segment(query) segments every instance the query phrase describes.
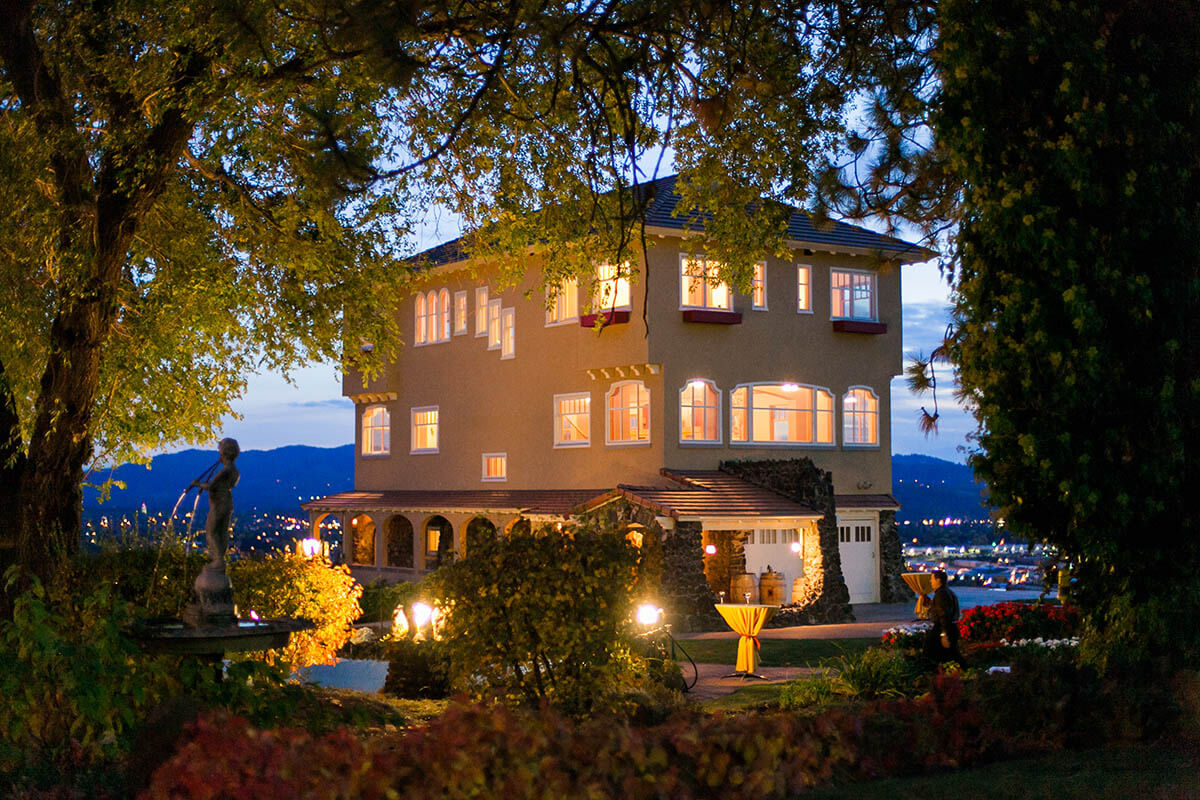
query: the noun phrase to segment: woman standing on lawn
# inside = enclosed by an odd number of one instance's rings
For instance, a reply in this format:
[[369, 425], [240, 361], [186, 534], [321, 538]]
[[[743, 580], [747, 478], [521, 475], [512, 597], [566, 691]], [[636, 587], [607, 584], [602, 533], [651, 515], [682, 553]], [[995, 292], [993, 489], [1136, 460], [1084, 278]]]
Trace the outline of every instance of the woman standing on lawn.
[[934, 591], [931, 602], [930, 615], [933, 626], [927, 633], [925, 645], [925, 655], [937, 665], [953, 659], [964, 670], [967, 665], [958, 648], [959, 630], [958, 631], [959, 605], [956, 595], [946, 587], [947, 577], [945, 571], [937, 570], [931, 574]]

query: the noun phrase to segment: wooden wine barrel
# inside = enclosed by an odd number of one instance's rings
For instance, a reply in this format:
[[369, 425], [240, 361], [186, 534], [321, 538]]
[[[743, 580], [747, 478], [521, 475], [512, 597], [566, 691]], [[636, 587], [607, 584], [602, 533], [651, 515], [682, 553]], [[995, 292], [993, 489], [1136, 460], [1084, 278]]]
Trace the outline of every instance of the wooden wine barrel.
[[749, 604], [755, 604], [759, 602], [758, 576], [750, 573], [736, 573], [731, 576], [729, 602], [741, 604], [746, 602], [745, 595], [749, 593]]
[[803, 576], [793, 579], [791, 602], [796, 603], [800, 602], [800, 599], [804, 597], [807, 591], [807, 578]]
[[760, 603], [768, 605], [782, 605], [784, 598], [784, 578], [781, 573], [770, 571], [762, 573], [759, 579], [759, 591]]

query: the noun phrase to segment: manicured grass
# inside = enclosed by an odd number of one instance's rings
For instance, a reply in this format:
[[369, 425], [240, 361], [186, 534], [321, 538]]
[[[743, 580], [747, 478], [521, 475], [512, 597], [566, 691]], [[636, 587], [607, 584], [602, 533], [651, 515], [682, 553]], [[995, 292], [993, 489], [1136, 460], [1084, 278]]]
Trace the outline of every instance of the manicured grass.
[[737, 713], [777, 707], [780, 693], [783, 688], [784, 684], [759, 684], [747, 686], [737, 689], [733, 693], [702, 702], [699, 707], [706, 712], [714, 712]]
[[[879, 638], [852, 638], [848, 639], [761, 639], [760, 665], [770, 667], [816, 667], [827, 661], [841, 656], [858, 654], [879, 643]], [[738, 639], [689, 639], [680, 641], [681, 646], [698, 663], [735, 664], [737, 656]], [[686, 657], [677, 653], [680, 663], [686, 662]]]
[[961, 800], [965, 798], [985, 798], [1021, 800], [1156, 800], [1200, 798], [1200, 756], [1161, 744], [1111, 746], [1095, 750], [1062, 752], [1040, 758], [998, 763], [977, 768], [919, 777], [892, 779], [822, 788], [804, 796], [813, 800], [831, 800], [835, 798], [853, 798], [857, 800]]

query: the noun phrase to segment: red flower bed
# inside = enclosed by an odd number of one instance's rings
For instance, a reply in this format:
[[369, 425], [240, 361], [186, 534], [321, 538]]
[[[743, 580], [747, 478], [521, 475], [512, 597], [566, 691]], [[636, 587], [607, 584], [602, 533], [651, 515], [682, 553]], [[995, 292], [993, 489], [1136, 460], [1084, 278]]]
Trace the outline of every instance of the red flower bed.
[[1032, 604], [1016, 602], [1004, 602], [997, 604], [972, 608], [963, 614], [959, 622], [961, 638], [974, 642], [997, 642], [1002, 639], [1012, 640], [1041, 638], [1048, 639], [1061, 639], [1077, 636], [1080, 624], [1080, 613], [1072, 607], [1048, 604]]

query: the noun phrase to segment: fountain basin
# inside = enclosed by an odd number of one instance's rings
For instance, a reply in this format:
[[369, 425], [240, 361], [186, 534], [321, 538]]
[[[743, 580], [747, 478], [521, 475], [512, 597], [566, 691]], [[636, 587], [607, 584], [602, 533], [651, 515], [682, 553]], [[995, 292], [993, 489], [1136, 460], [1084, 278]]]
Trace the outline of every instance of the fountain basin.
[[292, 634], [313, 629], [315, 625], [310, 619], [276, 618], [256, 620], [237, 620], [234, 625], [192, 627], [177, 619], [153, 618], [138, 623], [133, 627], [132, 636], [149, 652], [197, 655], [220, 655], [226, 653], [277, 649], [285, 646]]

